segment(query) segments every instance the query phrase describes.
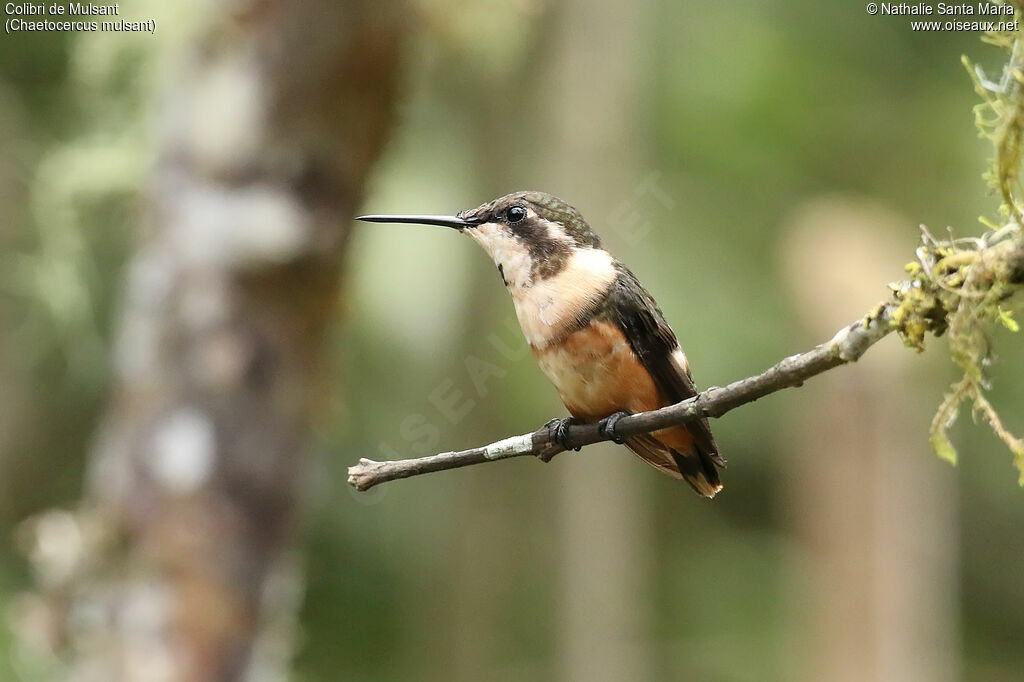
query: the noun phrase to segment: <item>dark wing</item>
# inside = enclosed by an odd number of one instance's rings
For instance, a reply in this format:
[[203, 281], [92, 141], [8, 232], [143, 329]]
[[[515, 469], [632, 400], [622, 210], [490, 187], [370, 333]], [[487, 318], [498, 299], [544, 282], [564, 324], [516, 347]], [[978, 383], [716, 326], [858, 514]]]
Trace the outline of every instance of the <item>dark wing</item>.
[[[688, 371], [672, 356], [680, 345], [653, 298], [645, 291], [631, 271], [620, 264], [618, 277], [609, 294], [605, 315], [621, 329], [627, 338], [633, 351], [650, 374], [666, 400], [674, 403], [697, 395], [697, 390]], [[725, 462], [719, 453], [707, 420], [703, 419], [685, 425], [693, 438], [697, 453], [676, 453], [681, 455], [698, 454], [703, 471], [717, 484], [717, 473], [711, 463], [724, 468]]]

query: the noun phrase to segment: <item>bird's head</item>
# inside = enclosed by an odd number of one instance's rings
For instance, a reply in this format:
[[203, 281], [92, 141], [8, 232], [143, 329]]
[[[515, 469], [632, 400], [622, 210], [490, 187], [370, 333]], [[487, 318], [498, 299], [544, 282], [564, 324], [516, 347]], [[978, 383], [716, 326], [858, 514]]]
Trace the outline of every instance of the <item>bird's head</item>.
[[582, 249], [601, 249], [600, 240], [576, 209], [560, 199], [542, 192], [523, 191], [506, 195], [453, 216], [411, 215], [366, 215], [357, 219], [372, 222], [412, 223], [444, 226], [454, 228], [471, 237], [488, 253], [497, 266], [506, 285], [512, 290], [531, 287], [536, 281], [549, 278], [561, 272], [575, 251]]

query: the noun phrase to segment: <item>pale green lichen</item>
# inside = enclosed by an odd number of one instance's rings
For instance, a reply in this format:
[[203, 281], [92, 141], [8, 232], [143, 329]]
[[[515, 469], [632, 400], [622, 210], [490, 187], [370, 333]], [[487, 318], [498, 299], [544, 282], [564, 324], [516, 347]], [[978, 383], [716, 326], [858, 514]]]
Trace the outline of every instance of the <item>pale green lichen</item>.
[[948, 331], [951, 357], [964, 374], [950, 387], [932, 422], [929, 440], [937, 454], [954, 464], [958, 455], [948, 435], [962, 404], [970, 401], [975, 420], [983, 419], [1014, 454], [1014, 463], [1020, 473], [1020, 482], [1024, 486], [1024, 442], [1006, 429], [993, 406], [986, 398], [987, 379], [984, 371], [992, 355], [991, 329], [998, 324], [1016, 333], [1020, 329], [1011, 309], [1004, 307], [1021, 286], [1021, 269], [1024, 265], [1024, 245], [1019, 228], [1013, 225], [974, 239], [951, 239], [939, 241], [924, 229], [922, 243], [917, 252], [918, 260], [907, 265], [908, 280], [893, 285], [894, 302], [887, 308], [889, 323], [908, 346], [919, 352], [924, 350], [927, 332], [939, 336]]
[[[992, 357], [991, 329], [998, 324], [1015, 333], [1020, 327], [1007, 306], [1024, 281], [1024, 237], [1021, 232], [1024, 197], [1024, 38], [1019, 31], [987, 33], [984, 40], [1005, 50], [1010, 55], [998, 83], [987, 79], [981, 69], [963, 58], [982, 102], [974, 108], [979, 135], [992, 142], [995, 154], [984, 177], [1002, 198], [999, 222], [981, 220], [990, 230], [980, 238], [937, 240], [924, 228], [922, 244], [917, 251], [917, 260], [905, 266], [910, 279], [893, 286], [895, 300], [888, 306], [889, 322], [909, 347], [922, 352], [928, 331], [938, 336], [948, 331], [951, 358], [963, 373], [951, 386], [934, 416], [930, 430], [930, 442], [939, 457], [956, 464], [958, 454], [948, 434], [963, 404], [970, 403], [975, 421], [984, 420], [1013, 453], [1020, 484], [1024, 487], [1024, 440], [1009, 432], [985, 394], [988, 384], [985, 370]], [[1022, 20], [1021, 8], [1015, 7], [1015, 19]]]

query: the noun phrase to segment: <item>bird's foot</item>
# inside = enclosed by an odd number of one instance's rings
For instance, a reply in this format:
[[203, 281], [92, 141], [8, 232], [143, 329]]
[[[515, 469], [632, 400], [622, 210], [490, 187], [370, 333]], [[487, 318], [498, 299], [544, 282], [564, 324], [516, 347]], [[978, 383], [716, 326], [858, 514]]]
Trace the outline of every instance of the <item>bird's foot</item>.
[[[582, 450], [580, 446], [573, 447], [567, 443], [568, 431], [568, 427], [579, 423], [573, 417], [567, 418], [554, 418], [545, 424], [551, 435], [551, 439], [565, 450], [573, 450], [577, 451]], [[544, 451], [537, 456], [543, 461], [547, 462], [555, 456], [556, 452]]]
[[616, 425], [620, 419], [631, 414], [628, 412], [620, 411], [612, 414], [599, 422], [599, 431], [602, 436], [618, 444], [624, 444], [624, 438], [618, 435], [615, 429]]

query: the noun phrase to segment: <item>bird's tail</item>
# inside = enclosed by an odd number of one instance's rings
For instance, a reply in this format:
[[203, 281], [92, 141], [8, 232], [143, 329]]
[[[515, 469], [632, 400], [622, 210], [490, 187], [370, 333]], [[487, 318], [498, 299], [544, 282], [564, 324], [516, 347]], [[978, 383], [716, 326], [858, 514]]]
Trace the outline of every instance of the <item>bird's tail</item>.
[[709, 456], [702, 452], [697, 451], [691, 454], [683, 454], [670, 450], [682, 477], [697, 493], [708, 498], [712, 498], [723, 488], [715, 464]]
[[711, 498], [723, 488], [715, 465], [725, 465], [717, 453], [712, 456], [695, 448], [689, 453], [682, 453], [665, 445], [650, 434], [642, 434], [627, 439], [625, 445], [642, 459], [663, 473], [678, 479], [683, 479], [700, 495]]

